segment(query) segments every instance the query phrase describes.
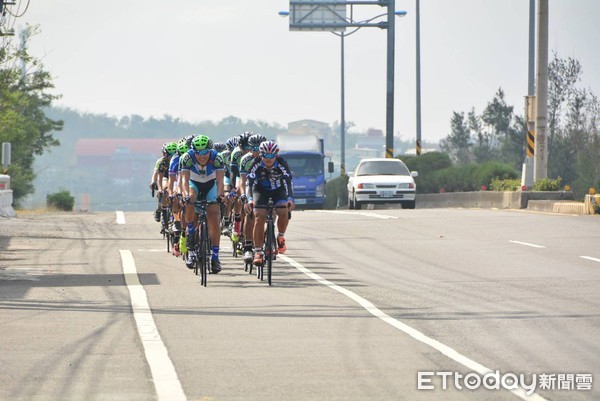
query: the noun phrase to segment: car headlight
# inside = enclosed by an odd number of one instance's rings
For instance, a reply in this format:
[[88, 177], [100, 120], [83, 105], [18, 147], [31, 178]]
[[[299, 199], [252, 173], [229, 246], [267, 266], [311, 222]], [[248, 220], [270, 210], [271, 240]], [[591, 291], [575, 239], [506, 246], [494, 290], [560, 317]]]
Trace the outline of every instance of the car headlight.
[[400, 189], [413, 189], [415, 187], [414, 183], [401, 183], [400, 185], [399, 183], [397, 187]]
[[357, 186], [358, 189], [374, 189], [376, 188], [374, 184], [368, 183], [359, 183]]

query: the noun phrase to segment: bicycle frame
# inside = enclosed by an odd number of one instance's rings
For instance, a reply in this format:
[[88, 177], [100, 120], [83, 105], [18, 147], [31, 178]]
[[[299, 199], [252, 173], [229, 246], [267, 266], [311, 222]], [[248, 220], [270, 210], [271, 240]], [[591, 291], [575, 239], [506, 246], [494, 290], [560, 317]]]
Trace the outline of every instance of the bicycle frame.
[[204, 199], [197, 199], [194, 205], [196, 214], [198, 215], [198, 224], [196, 232], [195, 250], [196, 252], [196, 261], [194, 271], [197, 276], [200, 271], [201, 280], [201, 284], [206, 287], [208, 272], [210, 265], [211, 247], [208, 229], [208, 223], [207, 210], [208, 202]]

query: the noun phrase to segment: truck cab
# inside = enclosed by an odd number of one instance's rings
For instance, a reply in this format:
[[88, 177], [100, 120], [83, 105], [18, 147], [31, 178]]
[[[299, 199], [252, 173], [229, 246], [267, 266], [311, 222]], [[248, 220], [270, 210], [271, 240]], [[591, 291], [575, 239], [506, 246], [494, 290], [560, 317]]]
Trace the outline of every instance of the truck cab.
[[325, 204], [325, 187], [326, 183], [324, 165], [324, 151], [323, 140], [311, 135], [307, 136], [277, 136], [277, 142], [280, 148], [280, 155], [285, 159], [289, 166], [293, 177], [293, 186], [295, 202], [298, 209], [323, 209]]

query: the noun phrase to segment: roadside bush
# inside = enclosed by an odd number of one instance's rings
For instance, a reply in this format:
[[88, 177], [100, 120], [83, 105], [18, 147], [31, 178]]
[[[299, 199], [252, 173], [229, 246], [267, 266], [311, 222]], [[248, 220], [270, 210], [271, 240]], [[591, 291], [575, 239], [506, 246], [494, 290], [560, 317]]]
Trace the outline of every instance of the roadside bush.
[[557, 179], [545, 178], [539, 180], [535, 182], [532, 187], [532, 191], [558, 191], [562, 190], [561, 185], [562, 178], [558, 177]]
[[326, 194], [325, 209], [336, 209], [338, 205], [342, 206], [347, 205], [348, 195], [347, 187], [349, 176], [347, 175], [342, 175], [338, 177], [327, 181], [325, 190]]
[[470, 164], [446, 168], [426, 174], [422, 177], [420, 172], [416, 180], [418, 193], [438, 193], [442, 189], [446, 192], [456, 192], [479, 191], [484, 184], [489, 189], [493, 179], [516, 179], [519, 175], [516, 170], [507, 164], [496, 162], [488, 162], [481, 164]]
[[452, 163], [448, 154], [439, 152], [429, 152], [419, 156], [415, 156], [397, 157], [400, 159], [406, 164], [410, 171], [419, 171], [419, 176], [424, 175], [428, 175], [429, 173], [447, 168], [452, 167]]
[[521, 187], [521, 183], [520, 179], [501, 179], [498, 177], [494, 177], [491, 182], [490, 190], [495, 191], [517, 191]]
[[72, 211], [74, 206], [75, 200], [68, 190], [61, 189], [60, 191], [49, 195], [47, 195], [47, 207], [65, 211]]

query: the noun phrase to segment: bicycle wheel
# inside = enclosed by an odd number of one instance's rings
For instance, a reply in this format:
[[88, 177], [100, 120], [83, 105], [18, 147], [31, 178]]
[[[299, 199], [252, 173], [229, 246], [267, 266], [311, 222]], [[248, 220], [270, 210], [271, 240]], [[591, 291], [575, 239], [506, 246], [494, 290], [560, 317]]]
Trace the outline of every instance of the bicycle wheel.
[[199, 243], [200, 238], [199, 227], [194, 233], [194, 240], [193, 245], [194, 243], [193, 249], [195, 253], [195, 257], [194, 270], [195, 275], [199, 275], [200, 267], [199, 251], [200, 247], [199, 248], [200, 241]]
[[174, 238], [173, 227], [169, 227], [167, 238], [167, 253], [170, 253], [172, 246], [173, 248], [174, 242]]
[[272, 283], [272, 264], [274, 256], [275, 248], [274, 223], [272, 220], [267, 223], [267, 234], [265, 244], [265, 262], [267, 270], [267, 276], [268, 284], [271, 285]]
[[168, 213], [166, 209], [162, 209], [161, 214], [161, 222], [163, 238], [164, 240], [167, 236], [168, 238]]
[[210, 267], [210, 243], [208, 235], [208, 230], [207, 223], [203, 220], [200, 227], [200, 240], [199, 255], [201, 275], [201, 284], [206, 287], [207, 283], [208, 271]]

